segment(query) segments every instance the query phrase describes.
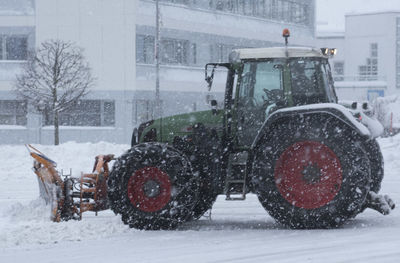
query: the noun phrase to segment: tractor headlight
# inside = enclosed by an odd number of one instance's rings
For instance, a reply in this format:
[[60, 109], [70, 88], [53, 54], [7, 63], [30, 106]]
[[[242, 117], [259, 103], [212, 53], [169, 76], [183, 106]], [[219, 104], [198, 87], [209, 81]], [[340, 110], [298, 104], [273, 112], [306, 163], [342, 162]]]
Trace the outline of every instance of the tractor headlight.
[[336, 48], [335, 48], [321, 48], [321, 51], [324, 56], [333, 57], [335, 54], [336, 56], [337, 50]]

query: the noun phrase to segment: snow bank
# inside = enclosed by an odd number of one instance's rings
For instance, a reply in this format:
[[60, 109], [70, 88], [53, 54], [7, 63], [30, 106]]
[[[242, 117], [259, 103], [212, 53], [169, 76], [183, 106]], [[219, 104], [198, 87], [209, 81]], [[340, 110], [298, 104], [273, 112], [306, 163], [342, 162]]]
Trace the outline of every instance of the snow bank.
[[[98, 239], [106, 238], [111, 236], [129, 231], [129, 227], [123, 224], [119, 216], [112, 216], [110, 213], [101, 213], [97, 218], [92, 215], [84, 216], [83, 221], [71, 221], [59, 223], [51, 222], [49, 217], [50, 209], [41, 199], [37, 199], [26, 205], [19, 203], [12, 204], [10, 208], [3, 212], [1, 223], [0, 247], [9, 247], [33, 245], [50, 244], [58, 243], [64, 241], [76, 241]], [[109, 215], [104, 217], [105, 214]]]
[[[379, 97], [374, 101], [373, 106], [376, 118], [380, 121], [386, 130], [390, 129], [392, 122], [393, 128], [394, 129], [400, 129], [400, 96], [396, 95], [392, 96], [386, 97]], [[393, 113], [393, 118], [391, 121], [392, 115]]]
[[[50, 222], [50, 208], [40, 198], [36, 176], [31, 169], [33, 161], [24, 145], [0, 145], [0, 159], [2, 163], [0, 178], [0, 220], [0, 247], [5, 247], [25, 245], [57, 243], [63, 241], [78, 241], [86, 239], [97, 239], [124, 232], [128, 229], [121, 221], [119, 216], [115, 216], [109, 211], [100, 212], [97, 218], [90, 212], [83, 215], [84, 220], [59, 223]], [[118, 156], [128, 149], [129, 145], [120, 145], [103, 142], [94, 144], [90, 143], [67, 142], [58, 146], [33, 145], [56, 162], [59, 171], [63, 170], [64, 174], [69, 173], [72, 168], [72, 175], [78, 177], [81, 172], [91, 172], [95, 155], [112, 153]]]

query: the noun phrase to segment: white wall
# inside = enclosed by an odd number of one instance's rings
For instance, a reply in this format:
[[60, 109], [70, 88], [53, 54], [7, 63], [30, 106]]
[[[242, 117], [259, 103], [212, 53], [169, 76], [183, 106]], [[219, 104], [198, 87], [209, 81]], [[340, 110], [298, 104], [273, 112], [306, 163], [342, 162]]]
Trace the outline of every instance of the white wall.
[[93, 69], [94, 75], [97, 79], [96, 89], [103, 90], [132, 90], [134, 86], [135, 76], [135, 12], [136, 0], [114, 0], [110, 1], [88, 0], [36, 0], [36, 41], [37, 45], [48, 39], [62, 39], [75, 42], [86, 50], [84, 53]]
[[[342, 47], [344, 51], [338, 50], [338, 55], [332, 61], [342, 60], [345, 62], [344, 67], [345, 81], [337, 81], [335, 84], [340, 99], [363, 100], [367, 100], [369, 91], [369, 100], [378, 93], [383, 91], [385, 96], [400, 93], [396, 88], [396, 39], [397, 29], [396, 18], [400, 16], [400, 12], [387, 12], [383, 12], [363, 14], [350, 14], [346, 15], [346, 25]], [[358, 81], [357, 77], [359, 74], [359, 66], [366, 65], [367, 60], [370, 56], [370, 46], [373, 42], [378, 44], [378, 80], [374, 81]], [[334, 33], [318, 33], [322, 36], [317, 38], [317, 43], [320, 45], [326, 44], [331, 46], [336, 45], [340, 46], [339, 40]]]
[[378, 43], [378, 75], [386, 78], [388, 95], [395, 92], [396, 78], [396, 17], [400, 14], [396, 12], [388, 12], [386, 13], [363, 14], [357, 15], [346, 15], [346, 31], [345, 35], [346, 41], [346, 57], [347, 65], [345, 69], [345, 75], [358, 75], [358, 66], [366, 64], [366, 60], [370, 55], [370, 43]]
[[[83, 132], [89, 136], [101, 139], [113, 138], [111, 140], [117, 142], [130, 142], [132, 127], [132, 96], [135, 86], [136, 73], [135, 64], [135, 34], [136, 0], [36, 0], [36, 46], [48, 39], [61, 39], [74, 42], [84, 49], [84, 54], [92, 69], [93, 75], [96, 79], [95, 86], [92, 90], [92, 98], [101, 99], [115, 99], [115, 127], [111, 129], [106, 127]], [[74, 129], [69, 129], [61, 132], [61, 139], [66, 140], [63, 133], [72, 135], [66, 137], [77, 138], [84, 137], [78, 127]]]
[[[0, 15], [0, 23], [7, 23], [12, 26], [31, 25], [35, 32], [35, 46], [48, 39], [61, 39], [74, 42], [84, 48], [84, 53], [93, 70], [93, 75], [98, 81], [87, 99], [115, 99], [115, 112], [116, 122], [115, 127], [99, 127], [92, 130], [79, 127], [62, 127], [60, 131], [61, 141], [72, 140], [88, 140], [93, 141], [104, 140], [128, 143], [131, 136], [132, 126], [133, 100], [139, 98], [154, 99], [154, 76], [152, 68], [146, 71], [147, 75], [136, 78], [135, 35], [137, 27], [155, 27], [155, 15], [154, 1], [124, 0], [36, 0], [34, 16], [28, 17], [15, 17], [7, 20]], [[273, 43], [283, 43], [282, 29], [288, 27], [293, 35], [289, 40], [292, 45], [314, 45], [314, 27], [298, 25], [207, 10], [195, 10], [172, 4], [160, 4], [163, 22], [162, 27], [179, 34], [204, 35], [213, 35], [235, 41], [239, 39], [246, 41], [261, 41]], [[176, 108], [180, 111], [186, 110], [191, 101], [204, 100], [197, 94], [204, 93], [205, 87], [203, 67], [184, 67], [167, 65], [161, 67], [161, 93], [163, 101], [172, 105], [165, 110], [166, 114], [173, 114]], [[52, 129], [40, 127], [39, 117], [30, 116], [25, 130], [12, 131], [15, 127], [2, 132], [0, 142], [29, 142], [52, 143]], [[0, 93], [11, 97], [11, 85], [8, 81], [0, 79]], [[13, 140], [6, 138], [18, 133]], [[204, 103], [199, 103], [196, 107], [200, 109]], [[140, 65], [145, 70], [146, 65]], [[177, 100], [179, 105], [174, 105]], [[175, 91], [181, 91], [178, 95]]]

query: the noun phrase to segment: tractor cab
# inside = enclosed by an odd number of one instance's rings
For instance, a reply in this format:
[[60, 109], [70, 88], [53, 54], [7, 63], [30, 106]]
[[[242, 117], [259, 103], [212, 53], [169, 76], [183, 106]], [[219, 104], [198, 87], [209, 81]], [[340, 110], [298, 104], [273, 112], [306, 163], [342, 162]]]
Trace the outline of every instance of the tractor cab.
[[206, 73], [209, 66], [213, 66], [212, 72], [205, 77], [211, 87], [214, 68], [220, 66], [229, 68], [225, 97], [226, 120], [236, 122], [227, 125], [232, 133], [236, 133], [238, 146], [250, 146], [265, 120], [275, 111], [282, 108], [319, 103], [337, 103], [337, 97], [335, 93], [329, 64], [327, 51], [331, 54], [333, 49], [319, 49], [304, 47], [273, 47], [275, 48], [243, 49], [234, 50], [230, 55], [230, 63], [210, 64], [206, 65]]

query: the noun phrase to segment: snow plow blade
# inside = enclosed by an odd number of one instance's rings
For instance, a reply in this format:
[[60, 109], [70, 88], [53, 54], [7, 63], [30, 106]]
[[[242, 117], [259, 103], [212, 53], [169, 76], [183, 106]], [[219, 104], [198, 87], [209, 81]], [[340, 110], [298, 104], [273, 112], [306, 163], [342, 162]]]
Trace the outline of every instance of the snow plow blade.
[[109, 172], [108, 163], [115, 158], [113, 154], [95, 156], [95, 162], [92, 173], [86, 174], [82, 173], [79, 178], [61, 174], [56, 169], [57, 163], [28, 143], [26, 146], [30, 155], [34, 159], [33, 166], [33, 170], [37, 177], [40, 191], [40, 197], [44, 199], [47, 204], [51, 206], [51, 220], [55, 222], [66, 221], [72, 219], [81, 220], [83, 212], [90, 211], [96, 212], [108, 209], [107, 187], [106, 183]]

